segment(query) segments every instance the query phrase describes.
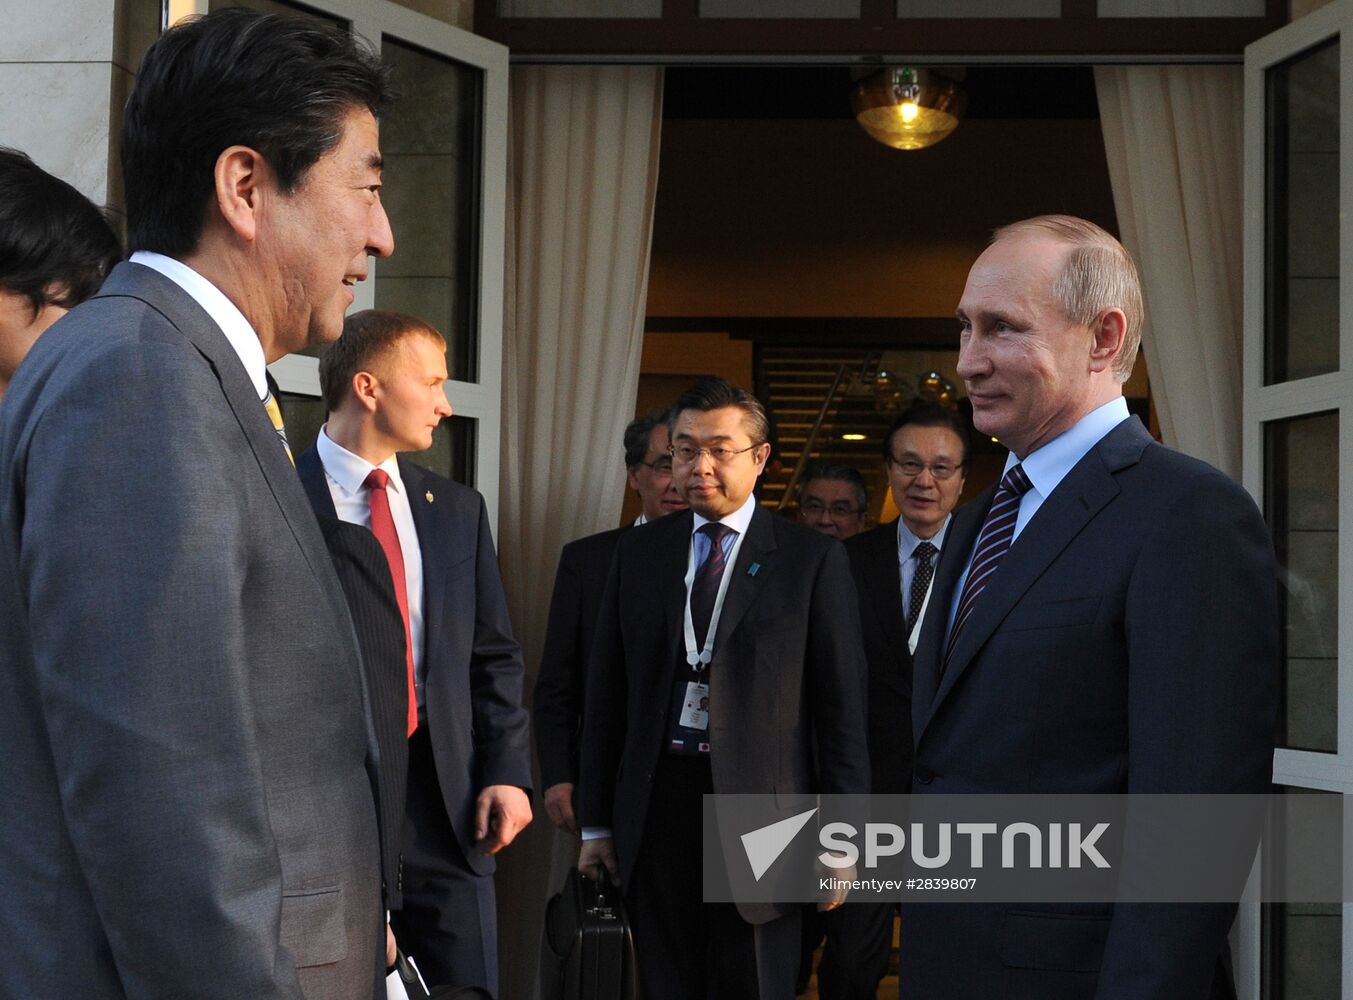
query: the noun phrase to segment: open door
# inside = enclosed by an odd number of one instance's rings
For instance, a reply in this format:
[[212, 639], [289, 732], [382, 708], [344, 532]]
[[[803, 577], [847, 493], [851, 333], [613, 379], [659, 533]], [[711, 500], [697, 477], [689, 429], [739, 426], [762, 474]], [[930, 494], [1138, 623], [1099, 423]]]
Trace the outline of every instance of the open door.
[[[1245, 486], [1259, 499], [1274, 539], [1280, 569], [1283, 642], [1280, 723], [1274, 766], [1276, 789], [1285, 794], [1353, 794], [1353, 532], [1340, 531], [1340, 513], [1353, 510], [1353, 234], [1349, 216], [1353, 202], [1353, 102], [1353, 0], [1339, 0], [1248, 46], [1245, 58], [1245, 275], [1243, 465]], [[1353, 996], [1353, 909], [1349, 905], [1251, 904], [1241, 906], [1237, 969], [1241, 1000], [1350, 1000]]]

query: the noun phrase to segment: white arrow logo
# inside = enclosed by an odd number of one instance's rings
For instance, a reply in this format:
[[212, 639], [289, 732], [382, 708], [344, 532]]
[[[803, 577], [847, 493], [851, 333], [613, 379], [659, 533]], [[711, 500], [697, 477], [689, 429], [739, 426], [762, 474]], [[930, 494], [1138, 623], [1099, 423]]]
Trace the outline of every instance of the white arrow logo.
[[756, 882], [760, 879], [775, 862], [818, 809], [816, 808], [741, 835], [741, 839]]

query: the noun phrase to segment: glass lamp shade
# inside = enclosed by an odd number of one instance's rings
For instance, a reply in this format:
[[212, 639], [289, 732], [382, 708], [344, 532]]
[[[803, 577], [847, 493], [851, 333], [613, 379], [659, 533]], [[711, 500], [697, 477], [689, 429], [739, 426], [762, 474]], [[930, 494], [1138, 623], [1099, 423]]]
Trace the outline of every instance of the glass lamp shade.
[[921, 149], [941, 141], [955, 129], [966, 106], [967, 95], [953, 80], [925, 69], [909, 67], [887, 67], [857, 83], [852, 93], [852, 108], [861, 127], [877, 141], [897, 149]]

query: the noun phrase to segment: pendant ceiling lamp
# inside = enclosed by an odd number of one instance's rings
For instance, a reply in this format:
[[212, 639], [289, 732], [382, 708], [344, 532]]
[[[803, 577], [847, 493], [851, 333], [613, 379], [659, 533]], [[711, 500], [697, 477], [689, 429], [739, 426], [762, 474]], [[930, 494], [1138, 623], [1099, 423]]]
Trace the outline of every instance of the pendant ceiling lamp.
[[876, 140], [893, 148], [908, 150], [925, 148], [943, 140], [956, 128], [966, 106], [967, 95], [955, 79], [935, 71], [916, 67], [886, 67], [856, 83], [852, 95], [852, 107], [859, 125]]

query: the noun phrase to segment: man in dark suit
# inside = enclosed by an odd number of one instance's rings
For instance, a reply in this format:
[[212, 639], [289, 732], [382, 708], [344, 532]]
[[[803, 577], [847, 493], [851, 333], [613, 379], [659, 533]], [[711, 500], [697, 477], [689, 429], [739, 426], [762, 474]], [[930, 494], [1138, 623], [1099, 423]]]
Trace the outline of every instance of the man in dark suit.
[[[1012, 451], [1002, 481], [955, 514], [916, 652], [913, 715], [915, 734], [914, 793], [1262, 793], [1269, 787], [1276, 711], [1277, 615], [1273, 555], [1263, 520], [1245, 491], [1212, 467], [1157, 445], [1127, 410], [1120, 388], [1131, 372], [1140, 336], [1142, 305], [1135, 264], [1119, 243], [1097, 226], [1079, 219], [1050, 215], [1000, 229], [971, 270], [958, 310], [962, 333], [958, 372], [966, 383], [978, 431], [998, 438]], [[903, 904], [901, 982], [905, 997], [1200, 1000], [1210, 995], [1235, 905], [1058, 904]]]
[[[883, 454], [893, 500], [901, 517], [851, 538], [846, 545], [858, 591], [865, 652], [869, 667], [868, 738], [873, 793], [900, 794], [909, 791], [912, 766], [911, 693], [915, 626], [920, 623], [943, 552], [950, 519], [963, 489], [968, 449], [967, 427], [955, 413], [933, 402], [920, 402], [898, 416], [883, 440]], [[818, 969], [819, 995], [826, 1000], [874, 1000], [891, 950], [895, 903], [849, 902], [826, 917], [827, 942]]]
[[292, 467], [264, 376], [267, 361], [336, 338], [368, 256], [390, 254], [394, 242], [377, 194], [381, 177], [376, 115], [388, 96], [381, 65], [346, 32], [303, 21], [228, 9], [166, 31], [147, 52], [127, 105], [121, 142], [131, 260], [40, 338], [5, 393], [0, 431], [0, 735], [7, 761], [0, 780], [0, 931], [6, 942], [0, 996], [173, 997], [369, 1000], [381, 969], [379, 855], [368, 761], [373, 760], [355, 635], [321, 535]]
[[409, 761], [400, 909], [391, 915], [400, 948], [415, 957], [430, 983], [497, 989], [496, 903], [492, 875], [495, 855], [531, 820], [528, 721], [521, 703], [522, 661], [511, 629], [483, 499], [476, 491], [436, 475], [397, 455], [430, 447], [435, 427], [452, 411], [442, 388], [447, 376], [444, 338], [423, 321], [393, 313], [366, 310], [347, 318], [342, 336], [321, 359], [320, 378], [329, 417], [314, 447], [298, 459], [298, 470], [315, 511], [370, 527], [383, 544], [407, 622], [410, 654], [407, 670], [416, 697], [408, 702]]
[[[378, 541], [368, 529], [321, 514], [319, 524], [355, 627], [368, 694], [368, 708], [379, 752], [375, 791], [380, 839], [382, 899], [385, 910], [400, 909], [400, 859], [404, 825], [408, 759], [407, 714], [408, 694], [406, 672], [407, 640], [388, 562]], [[393, 965], [395, 959], [393, 934], [387, 928], [386, 965]]]
[[702, 903], [701, 800], [706, 793], [861, 793], [869, 789], [864, 700], [865, 672], [855, 597], [845, 553], [838, 542], [760, 509], [752, 492], [769, 453], [765, 413], [756, 398], [720, 379], [703, 379], [677, 401], [672, 428], [674, 474], [692, 510], [629, 531], [620, 540], [601, 608], [588, 676], [579, 802], [584, 839], [578, 867], [595, 877], [602, 865], [624, 886], [632, 919], [642, 987], [649, 1000], [717, 995], [792, 998], [799, 945], [798, 905]]
[[628, 484], [640, 497], [642, 509], [635, 523], [569, 542], [561, 551], [533, 703], [536, 743], [547, 814], [557, 828], [577, 834], [575, 792], [577, 782], [585, 667], [590, 653], [598, 610], [615, 548], [622, 534], [629, 529], [687, 507], [673, 481], [667, 422], [671, 412], [664, 410], [635, 419], [626, 428], [623, 438]]
[[808, 468], [799, 491], [797, 513], [800, 523], [835, 538], [845, 541], [860, 533], [864, 528], [868, 514], [868, 490], [863, 478], [855, 467], [838, 463], [815, 463]]

